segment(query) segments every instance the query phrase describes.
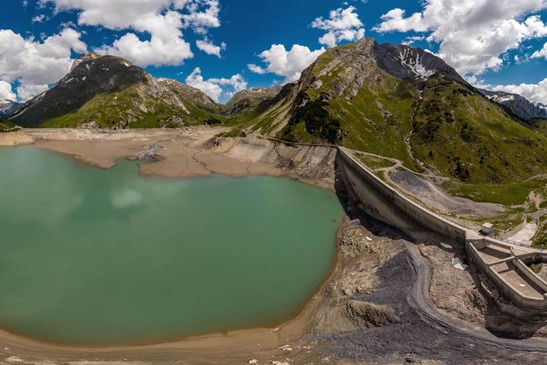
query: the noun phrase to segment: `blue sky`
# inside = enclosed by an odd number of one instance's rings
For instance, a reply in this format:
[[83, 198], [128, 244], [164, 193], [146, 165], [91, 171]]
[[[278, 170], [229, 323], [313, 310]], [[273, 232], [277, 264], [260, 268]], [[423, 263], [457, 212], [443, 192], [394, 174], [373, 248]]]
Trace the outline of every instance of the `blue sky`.
[[[364, 0], [264, 0], [258, 1], [230, 0], [9, 0], [3, 4], [0, 16], [0, 98], [18, 98], [24, 100], [44, 90], [66, 73], [70, 63], [82, 52], [93, 50], [122, 56], [143, 67], [154, 76], [172, 78], [202, 89], [212, 97], [224, 102], [236, 91], [246, 87], [269, 86], [295, 80], [299, 72], [327, 48], [356, 40], [361, 36], [372, 37], [381, 43], [410, 43], [438, 54], [475, 84], [520, 93], [534, 101], [547, 103], [547, 47], [542, 51], [547, 39], [547, 0], [428, 0], [424, 1]], [[208, 52], [198, 49], [197, 41], [208, 46]]]

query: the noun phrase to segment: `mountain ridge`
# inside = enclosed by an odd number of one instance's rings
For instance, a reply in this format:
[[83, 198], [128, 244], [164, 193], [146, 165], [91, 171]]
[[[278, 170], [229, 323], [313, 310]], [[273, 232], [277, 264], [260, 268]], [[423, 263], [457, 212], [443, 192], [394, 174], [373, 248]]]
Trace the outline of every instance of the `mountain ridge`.
[[523, 123], [508, 107], [495, 102], [467, 82], [449, 65], [432, 53], [405, 45], [379, 44], [372, 38], [364, 38], [359, 42], [329, 49], [305, 70], [298, 81], [276, 88], [258, 88], [237, 92], [225, 106], [218, 105], [201, 91], [173, 80], [155, 78], [121, 58], [91, 54], [84, 55], [74, 63], [70, 73], [53, 88], [21, 106], [9, 120], [23, 126], [124, 128], [173, 127], [197, 124], [223, 124], [254, 133], [292, 142], [336, 144], [400, 160], [404, 166], [416, 171], [428, 170], [466, 182], [479, 183], [498, 183], [547, 171], [547, 141], [545, 123]]
[[70, 72], [49, 90], [28, 101], [9, 117], [12, 122], [25, 127], [50, 126], [48, 127], [90, 126], [114, 128], [178, 126], [199, 123], [208, 119], [213, 115], [220, 114], [220, 107], [201, 91], [173, 80], [156, 79], [137, 66], [122, 58], [111, 56], [101, 56], [94, 53], [87, 53], [74, 62]]

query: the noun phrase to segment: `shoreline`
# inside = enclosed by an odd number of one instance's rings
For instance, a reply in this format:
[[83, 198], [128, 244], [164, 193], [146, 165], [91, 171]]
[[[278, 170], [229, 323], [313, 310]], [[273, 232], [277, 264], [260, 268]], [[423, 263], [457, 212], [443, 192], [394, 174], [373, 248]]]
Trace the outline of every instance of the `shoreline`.
[[[335, 242], [335, 257], [329, 274], [297, 314], [274, 328], [253, 328], [214, 333], [155, 343], [106, 346], [72, 346], [38, 341], [0, 330], [0, 363], [44, 364], [51, 359], [64, 363], [88, 365], [87, 360], [93, 360], [95, 365], [119, 364], [121, 360], [139, 364], [153, 363], [168, 364], [181, 359], [190, 364], [244, 363], [260, 358], [260, 364], [308, 364], [315, 363], [338, 364], [337, 354], [349, 354], [341, 357], [353, 358], [352, 351], [333, 352], [326, 349], [334, 345], [350, 346], [356, 339], [343, 340], [346, 333], [366, 336], [366, 351], [355, 358], [385, 359], [384, 352], [394, 351], [404, 360], [404, 352], [391, 343], [390, 328], [398, 323], [396, 319], [389, 325], [364, 322], [354, 311], [355, 296], [366, 297], [382, 290], [382, 280], [388, 280], [379, 273], [393, 260], [406, 252], [398, 231], [359, 213], [359, 203], [334, 186], [341, 183], [335, 172], [333, 148], [317, 146], [286, 146], [254, 137], [213, 141], [221, 129], [200, 127], [194, 129], [114, 132], [98, 133], [74, 130], [34, 130], [30, 133], [32, 142], [18, 143], [58, 153], [79, 163], [107, 169], [116, 165], [118, 159], [133, 159], [152, 150], [151, 159], [162, 157], [158, 162], [148, 163], [147, 159], [138, 161], [140, 175], [173, 178], [196, 178], [218, 173], [234, 177], [266, 175], [284, 177], [336, 192], [346, 209], [346, 215], [337, 232]], [[417, 336], [406, 339], [408, 348], [419, 348], [424, 340], [438, 337], [450, 341], [472, 341], [474, 348], [467, 356], [498, 358], [495, 354], [498, 344], [504, 342], [501, 338], [488, 344], [473, 341], [473, 335], [487, 332], [479, 309], [473, 299], [479, 289], [473, 285], [473, 273], [455, 271], [449, 263], [451, 254], [441, 250], [435, 243], [436, 237], [424, 231], [424, 236], [412, 244], [417, 246], [431, 268], [434, 283], [439, 281], [420, 296], [433, 297], [433, 287], [437, 293], [450, 289], [452, 298], [461, 304], [464, 296], [472, 296], [465, 299], [476, 318], [464, 318], [453, 309], [432, 302], [433, 309], [452, 319], [450, 333], [465, 328], [454, 340], [434, 326], [430, 327], [422, 316], [405, 318], [417, 329], [408, 332]], [[517, 358], [504, 352], [504, 359], [527, 359], [526, 341], [513, 343]], [[439, 268], [466, 282], [459, 286], [438, 275]], [[435, 360], [438, 349], [421, 353], [424, 359]], [[384, 303], [373, 301], [373, 317], [378, 316]], [[397, 307], [409, 297], [388, 300], [389, 306]], [[447, 359], [457, 355], [448, 347], [445, 355]], [[392, 284], [397, 285], [400, 279], [394, 275]], [[401, 260], [399, 266], [408, 264], [407, 260]], [[366, 328], [374, 328], [378, 332], [368, 332]]]
[[[178, 179], [207, 177], [216, 174], [221, 174], [234, 178], [243, 178], [247, 176], [269, 176], [287, 178], [334, 192], [333, 186], [317, 181], [296, 176], [287, 171], [277, 168], [272, 165], [254, 161], [239, 161], [218, 151], [201, 150], [201, 146], [218, 133], [218, 129], [200, 128], [195, 139], [181, 141], [182, 146], [196, 144], [189, 149], [194, 159], [194, 154], [203, 153], [205, 162], [199, 162], [188, 170], [173, 174], [168, 171], [168, 165], [164, 168], [157, 168], [157, 164], [169, 160], [176, 160], [171, 156], [162, 156], [162, 149], [154, 156], [159, 160], [139, 160], [137, 156], [145, 148], [159, 138], [170, 137], [168, 141], [172, 143], [174, 138], [180, 137], [180, 131], [155, 131], [150, 135], [145, 131], [143, 136], [136, 138], [133, 133], [126, 137], [109, 141], [92, 139], [52, 139], [40, 136], [40, 130], [32, 131], [33, 141], [18, 136], [15, 143], [8, 146], [34, 147], [55, 154], [80, 164], [106, 170], [114, 167], [122, 160], [137, 161], [140, 177], [157, 177]], [[321, 293], [338, 272], [339, 257], [338, 242], [344, 223], [344, 218], [341, 218], [334, 240], [333, 259], [326, 276], [313, 291], [309, 298], [287, 318], [280, 319], [275, 325], [228, 329], [229, 330], [155, 341], [98, 345], [57, 343], [27, 336], [0, 328], [0, 345], [8, 349], [21, 349], [42, 352], [72, 355], [86, 354], [105, 355], [114, 353], [133, 354], [168, 352], [192, 352], [196, 350], [201, 355], [203, 349], [233, 352], [240, 348], [243, 353], [245, 348], [260, 341], [261, 352], [278, 352], [279, 347], [298, 340], [306, 336], [307, 319], [313, 316], [321, 301]], [[92, 150], [98, 144], [105, 144], [110, 145], [99, 154]], [[46, 135], [51, 133], [61, 135], [64, 131], [46, 131]], [[0, 140], [0, 147], [8, 144]], [[206, 171], [199, 169], [200, 164]], [[121, 141], [123, 146], [116, 146]], [[83, 151], [76, 151], [84, 146]]]
[[337, 272], [339, 260], [339, 250], [337, 249], [344, 223], [344, 219], [342, 218], [334, 238], [334, 249], [332, 262], [328, 269], [327, 274], [313, 290], [311, 295], [292, 314], [285, 318], [279, 320], [275, 326], [259, 326], [235, 328], [224, 331], [210, 332], [196, 335], [182, 336], [170, 339], [161, 339], [143, 342], [104, 344], [73, 344], [56, 342], [43, 340], [22, 334], [15, 331], [11, 331], [0, 326], [0, 342], [5, 338], [12, 338], [22, 343], [26, 343], [40, 347], [47, 347], [52, 349], [91, 352], [99, 352], [117, 350], [135, 350], [167, 346], [175, 346], [186, 342], [203, 341], [218, 339], [229, 338], [267, 333], [277, 334], [283, 331], [284, 327], [297, 324], [306, 313], [312, 310], [311, 306], [319, 299], [319, 295], [331, 281]]

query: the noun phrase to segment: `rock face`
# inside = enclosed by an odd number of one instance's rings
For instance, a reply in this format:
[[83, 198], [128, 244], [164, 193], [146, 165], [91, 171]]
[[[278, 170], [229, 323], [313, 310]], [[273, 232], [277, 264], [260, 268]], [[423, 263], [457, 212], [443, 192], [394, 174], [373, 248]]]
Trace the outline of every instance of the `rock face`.
[[487, 98], [506, 107], [517, 117], [525, 121], [530, 121], [534, 119], [543, 119], [547, 118], [547, 109], [545, 105], [541, 104], [533, 104], [525, 98], [519, 95], [500, 91], [491, 91], [480, 88], [480, 92], [484, 94]]
[[8, 116], [14, 112], [20, 105], [19, 103], [9, 100], [0, 100], [0, 118], [3, 118]]
[[307, 69], [303, 72], [299, 81], [285, 86], [263, 111], [256, 114], [251, 129], [270, 136], [293, 142], [341, 144], [347, 147], [397, 159], [413, 170], [427, 169], [468, 182], [493, 183], [516, 180], [547, 171], [547, 141], [543, 132], [545, 123], [530, 123], [526, 125], [505, 107], [489, 99], [468, 83], [451, 67], [438, 57], [421, 49], [401, 45], [379, 44], [373, 39], [363, 39], [356, 43], [330, 49], [323, 54]]
[[52, 88], [24, 104], [10, 119], [16, 124], [27, 127], [47, 126], [56, 127], [75, 127], [92, 123], [100, 127], [124, 128], [134, 124], [143, 127], [159, 127], [165, 120], [177, 116], [188, 122], [187, 124], [196, 123], [208, 115], [220, 112], [220, 107], [200, 91], [172, 80], [156, 79], [140, 68], [121, 58], [110, 56], [101, 56], [91, 53], [82, 56], [74, 62], [70, 72]]
[[236, 115], [246, 113], [262, 104], [272, 100], [278, 95], [282, 88], [283, 87], [277, 87], [273, 88], [254, 88], [237, 92], [227, 104], [223, 108], [225, 113], [229, 115]]

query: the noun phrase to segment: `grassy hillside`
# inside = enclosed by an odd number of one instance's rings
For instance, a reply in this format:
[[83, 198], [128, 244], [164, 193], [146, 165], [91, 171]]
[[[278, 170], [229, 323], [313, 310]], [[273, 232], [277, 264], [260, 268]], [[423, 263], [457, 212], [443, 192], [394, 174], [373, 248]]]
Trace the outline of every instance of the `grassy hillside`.
[[[353, 51], [355, 44], [328, 50], [304, 75], [297, 87], [300, 91], [292, 103], [286, 126], [275, 136], [291, 141], [331, 143], [401, 160], [407, 168], [422, 171], [422, 163], [443, 175], [464, 183], [493, 184], [517, 182], [547, 172], [547, 139], [545, 135], [545, 123], [538, 122], [535, 127], [524, 125], [509, 115], [504, 108], [489, 100], [470, 86], [449, 74], [437, 74], [426, 79], [397, 78], [379, 66], [365, 53], [369, 50]], [[265, 133], [272, 130], [271, 125], [279, 109], [271, 108], [254, 127]]]
[[8, 132], [13, 130], [17, 127], [10, 122], [6, 120], [2, 119], [0, 119], [0, 133], [4, 132]]
[[502, 108], [466, 87], [453, 81], [442, 78], [432, 78], [426, 83], [422, 93], [422, 99], [418, 100], [416, 112], [413, 123], [413, 133], [411, 138], [412, 148], [416, 157], [434, 167], [445, 176], [453, 176], [464, 182], [483, 183], [499, 183], [518, 180], [547, 172], [547, 140], [544, 136], [512, 119]]
[[84, 123], [95, 122], [97, 126], [107, 128], [118, 127], [141, 128], [176, 127], [182, 124], [174, 122], [174, 117], [178, 118], [186, 125], [202, 124], [212, 120], [222, 122], [226, 117], [205, 110], [187, 102], [181, 105], [176, 103], [166, 103], [162, 95], [156, 97], [143, 93], [139, 86], [133, 86], [121, 91], [99, 94], [87, 102], [76, 111], [44, 121], [42, 127], [74, 127]]

